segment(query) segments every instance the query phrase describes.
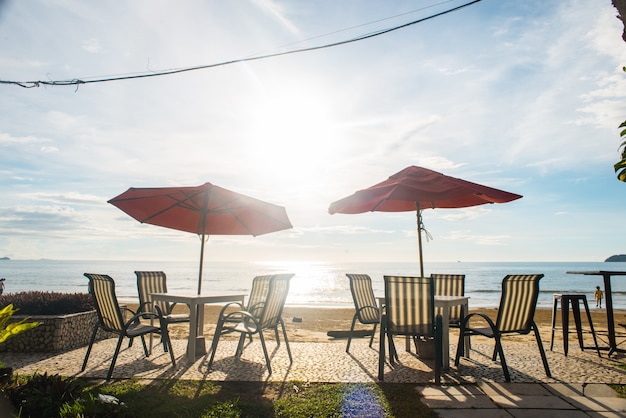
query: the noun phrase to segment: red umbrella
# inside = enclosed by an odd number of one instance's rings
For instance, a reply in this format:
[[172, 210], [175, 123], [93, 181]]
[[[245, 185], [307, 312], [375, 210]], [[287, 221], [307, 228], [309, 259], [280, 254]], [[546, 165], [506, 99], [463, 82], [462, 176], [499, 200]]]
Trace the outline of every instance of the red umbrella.
[[332, 203], [329, 208], [329, 213], [357, 214], [372, 211], [392, 212], [417, 211], [419, 255], [421, 276], [423, 276], [422, 244], [421, 233], [424, 228], [421, 215], [422, 209], [433, 208], [460, 208], [480, 205], [488, 203], [504, 203], [518, 199], [522, 196], [445, 175], [422, 167], [411, 166], [391, 176], [387, 180]]
[[205, 237], [212, 235], [250, 235], [255, 236], [286, 229], [292, 228], [284, 207], [279, 206], [246, 196], [220, 187], [207, 182], [199, 187], [132, 188], [107, 201], [142, 223], [146, 223], [197, 234], [202, 237], [198, 285], [198, 294], [201, 293], [202, 274]]

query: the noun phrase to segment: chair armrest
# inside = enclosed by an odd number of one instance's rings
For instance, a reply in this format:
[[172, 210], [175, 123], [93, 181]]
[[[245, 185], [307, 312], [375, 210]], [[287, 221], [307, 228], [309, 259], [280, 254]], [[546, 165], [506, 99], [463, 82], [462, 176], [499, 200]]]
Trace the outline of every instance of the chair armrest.
[[481, 318], [486, 321], [490, 328], [495, 332], [496, 328], [495, 324], [491, 318], [485, 314], [480, 312], [476, 312], [465, 316], [462, 320], [460, 324], [461, 331], [462, 330], [466, 329], [470, 329], [472, 328], [468, 326], [469, 321], [472, 317], [477, 316]]
[[364, 310], [370, 308], [375, 310], [379, 312], [379, 314], [381, 310], [378, 306], [374, 306], [368, 305], [366, 306], [364, 306], [357, 310], [356, 312], [359, 313]]
[[239, 311], [243, 311], [243, 304], [240, 302], [230, 302], [228, 303], [222, 307], [219, 313], [218, 318], [220, 318], [220, 319], [228, 315], [224, 313], [226, 310], [234, 305], [236, 305], [238, 307]]

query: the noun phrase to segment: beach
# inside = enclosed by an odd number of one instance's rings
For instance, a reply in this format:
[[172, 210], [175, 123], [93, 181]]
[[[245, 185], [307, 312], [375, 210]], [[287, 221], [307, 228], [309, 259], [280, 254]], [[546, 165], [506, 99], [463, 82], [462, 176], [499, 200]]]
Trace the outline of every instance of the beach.
[[[336, 340], [327, 335], [328, 331], [349, 331], [355, 308], [324, 308], [296, 306], [284, 306], [283, 317], [289, 340], [296, 342], [322, 342]], [[551, 331], [552, 309], [538, 308], [535, 313], [535, 321], [539, 328], [542, 339], [549, 344]], [[212, 337], [220, 310], [222, 305], [206, 305], [204, 334], [208, 337]], [[596, 331], [606, 331], [607, 325], [606, 310], [590, 307], [593, 324]], [[185, 339], [188, 334], [188, 324], [174, 324], [169, 327], [170, 333], [173, 339]], [[616, 331], [625, 330], [617, 324], [626, 323], [626, 310], [614, 310]], [[481, 312], [486, 314], [495, 321], [497, 314], [497, 308], [474, 309], [469, 312]], [[586, 315], [582, 309], [581, 316], [583, 330], [589, 330]], [[570, 311], [570, 332], [575, 330], [573, 315]], [[357, 322], [355, 329], [372, 329], [372, 326], [364, 326]], [[555, 333], [555, 341], [563, 339], [558, 329]], [[184, 312], [186, 307], [176, 306], [175, 312]], [[560, 327], [560, 308], [555, 326]], [[575, 341], [576, 336], [570, 336], [570, 344]], [[129, 308], [134, 310], [138, 306], [129, 304]], [[456, 334], [456, 330], [451, 329], [451, 333]], [[268, 337], [272, 337], [268, 332]], [[508, 338], [517, 338], [513, 336]]]

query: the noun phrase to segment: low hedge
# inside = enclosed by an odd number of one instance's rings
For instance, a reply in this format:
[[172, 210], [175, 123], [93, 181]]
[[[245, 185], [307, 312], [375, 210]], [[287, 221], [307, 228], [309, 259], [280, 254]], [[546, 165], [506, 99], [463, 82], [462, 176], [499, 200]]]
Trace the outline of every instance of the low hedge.
[[7, 293], [0, 295], [0, 306], [5, 306], [11, 304], [19, 310], [17, 315], [60, 315], [84, 312], [93, 310], [94, 308], [92, 297], [87, 293], [69, 293], [53, 292], [30, 291], [26, 292]]

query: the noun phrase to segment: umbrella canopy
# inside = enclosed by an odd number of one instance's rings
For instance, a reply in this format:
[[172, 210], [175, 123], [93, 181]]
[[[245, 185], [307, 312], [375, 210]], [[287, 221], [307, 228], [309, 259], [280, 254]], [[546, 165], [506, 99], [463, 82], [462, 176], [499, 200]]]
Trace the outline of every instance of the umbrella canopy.
[[202, 273], [205, 237], [212, 235], [249, 235], [256, 236], [293, 227], [288, 218], [285, 208], [225, 189], [207, 182], [201, 186], [150, 188], [132, 188], [107, 201], [142, 223], [147, 223], [172, 229], [194, 233], [202, 237], [198, 286], [198, 295], [201, 291]]
[[329, 208], [329, 214], [341, 213], [352, 214], [377, 211], [390, 212], [417, 211], [420, 274], [424, 275], [423, 268], [421, 234], [423, 227], [421, 215], [421, 210], [429, 208], [459, 208], [475, 206], [490, 203], [505, 203], [521, 198], [522, 196], [445, 175], [435, 171], [415, 166], [411, 166], [391, 176], [386, 180], [370, 187], [356, 192], [349, 196], [332, 203]]

